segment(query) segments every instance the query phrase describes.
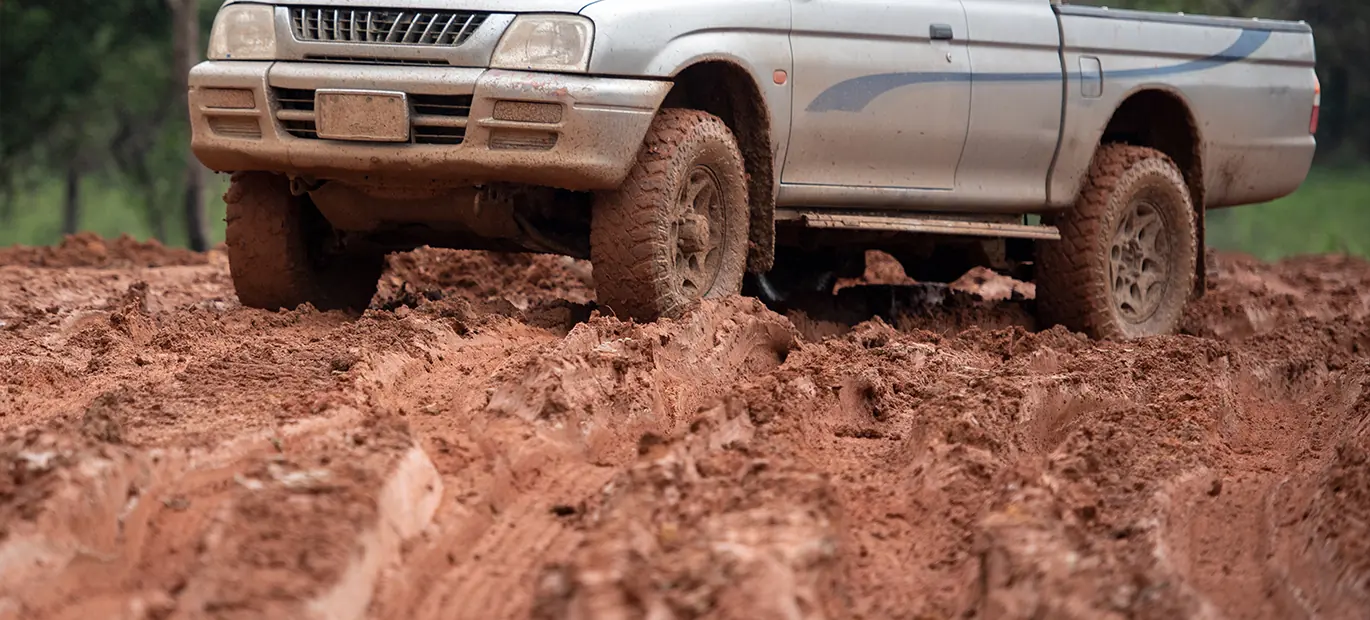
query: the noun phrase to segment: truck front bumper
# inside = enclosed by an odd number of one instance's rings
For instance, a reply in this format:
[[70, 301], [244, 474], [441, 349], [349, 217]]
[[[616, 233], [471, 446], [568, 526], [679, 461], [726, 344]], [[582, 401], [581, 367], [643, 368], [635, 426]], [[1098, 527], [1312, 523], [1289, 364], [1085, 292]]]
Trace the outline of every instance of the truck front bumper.
[[[607, 78], [473, 68], [359, 65], [287, 62], [209, 61], [192, 68], [189, 96], [193, 152], [204, 165], [216, 171], [272, 171], [299, 176], [369, 184], [438, 187], [501, 181], [584, 190], [617, 188], [631, 168], [650, 123], [672, 85], [669, 81]], [[406, 93], [411, 127], [407, 143], [320, 139], [316, 122], [314, 93], [321, 89], [351, 89]]]

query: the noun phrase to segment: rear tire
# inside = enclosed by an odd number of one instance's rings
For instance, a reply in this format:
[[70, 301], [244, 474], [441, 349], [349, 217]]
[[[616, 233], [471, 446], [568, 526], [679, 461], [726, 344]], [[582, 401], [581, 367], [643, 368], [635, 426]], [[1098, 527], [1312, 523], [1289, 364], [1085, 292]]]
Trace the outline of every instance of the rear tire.
[[1038, 242], [1036, 271], [1038, 312], [1044, 327], [1059, 324], [1097, 339], [1124, 340], [1175, 333], [1194, 286], [1197, 255], [1196, 217], [1191, 197], [1181, 172], [1169, 157], [1154, 149], [1118, 144], [1101, 145], [1092, 162], [1090, 174], [1073, 209], [1053, 219], [1061, 234], [1060, 241]]
[[384, 261], [381, 255], [347, 255], [326, 252], [324, 245], [331, 235], [331, 226], [305, 196], [292, 196], [288, 180], [281, 175], [259, 172], [241, 172], [233, 175], [229, 189], [225, 195], [227, 221], [226, 238], [231, 274], [239, 300], [245, 306], [273, 310], [294, 308], [306, 302], [321, 310], [366, 308], [375, 292]]
[[598, 303], [619, 316], [645, 321], [678, 316], [697, 300], [733, 295], [740, 291], [746, 266], [749, 212], [745, 166], [734, 135], [719, 118], [699, 110], [665, 109], [659, 112], [648, 132], [636, 164], [618, 190], [596, 194], [591, 227], [591, 256]]

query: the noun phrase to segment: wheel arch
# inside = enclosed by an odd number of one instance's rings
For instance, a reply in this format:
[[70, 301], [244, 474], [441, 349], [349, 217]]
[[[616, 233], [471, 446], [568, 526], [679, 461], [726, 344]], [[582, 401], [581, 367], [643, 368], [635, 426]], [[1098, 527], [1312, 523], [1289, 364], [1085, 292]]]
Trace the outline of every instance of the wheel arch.
[[674, 73], [674, 85], [661, 106], [694, 109], [710, 113], [722, 119], [737, 139], [742, 153], [748, 181], [749, 209], [747, 271], [758, 273], [768, 271], [774, 262], [775, 156], [770, 112], [760, 87], [749, 71], [737, 62], [723, 58], [698, 59]]
[[1201, 129], [1189, 103], [1182, 94], [1166, 87], [1146, 86], [1137, 89], [1124, 98], [1105, 125], [1098, 146], [1114, 143], [1153, 148], [1165, 154], [1175, 162], [1184, 178], [1194, 207], [1197, 239], [1195, 296], [1201, 295], [1206, 288], [1205, 231], [1205, 209], [1206, 190]]

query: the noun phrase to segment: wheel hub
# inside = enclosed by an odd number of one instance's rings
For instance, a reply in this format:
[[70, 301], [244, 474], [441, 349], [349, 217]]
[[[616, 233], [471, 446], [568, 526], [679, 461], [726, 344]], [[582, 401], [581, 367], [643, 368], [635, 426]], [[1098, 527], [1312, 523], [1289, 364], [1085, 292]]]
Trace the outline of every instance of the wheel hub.
[[706, 218], [697, 214], [689, 214], [680, 218], [679, 225], [679, 235], [678, 246], [681, 251], [687, 254], [691, 254], [707, 250], [709, 239], [709, 224]]
[[674, 253], [673, 266], [677, 280], [687, 296], [692, 299], [700, 298], [711, 288], [717, 276], [721, 257], [722, 231], [711, 223], [722, 217], [724, 212], [722, 187], [715, 173], [706, 166], [697, 165], [691, 171], [682, 187], [676, 203], [676, 212], [673, 224]]
[[1110, 253], [1110, 280], [1115, 307], [1124, 319], [1134, 323], [1146, 321], [1158, 310], [1165, 295], [1170, 275], [1169, 244], [1165, 221], [1159, 209], [1153, 204], [1144, 200], [1136, 200], [1128, 207], [1116, 228]]

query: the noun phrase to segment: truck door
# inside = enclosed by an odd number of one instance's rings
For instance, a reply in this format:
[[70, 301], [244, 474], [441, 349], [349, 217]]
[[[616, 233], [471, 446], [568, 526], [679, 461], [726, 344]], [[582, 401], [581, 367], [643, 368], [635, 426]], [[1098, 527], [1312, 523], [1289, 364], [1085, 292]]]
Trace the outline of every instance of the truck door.
[[793, 98], [791, 137], [781, 182], [795, 184], [934, 189], [953, 189], [957, 167], [966, 140], [971, 96], [970, 64], [964, 38], [968, 28], [961, 0], [792, 0]]
[[[1060, 31], [1052, 4], [1046, 1], [998, 0], [963, 0], [970, 32], [965, 39], [974, 68], [971, 115], [966, 144], [958, 168], [958, 197], [977, 203], [1025, 209], [1047, 203], [1046, 181], [1060, 136], [1064, 93]], [[1079, 62], [1069, 68], [1082, 79], [1088, 75], [1089, 63]]]

